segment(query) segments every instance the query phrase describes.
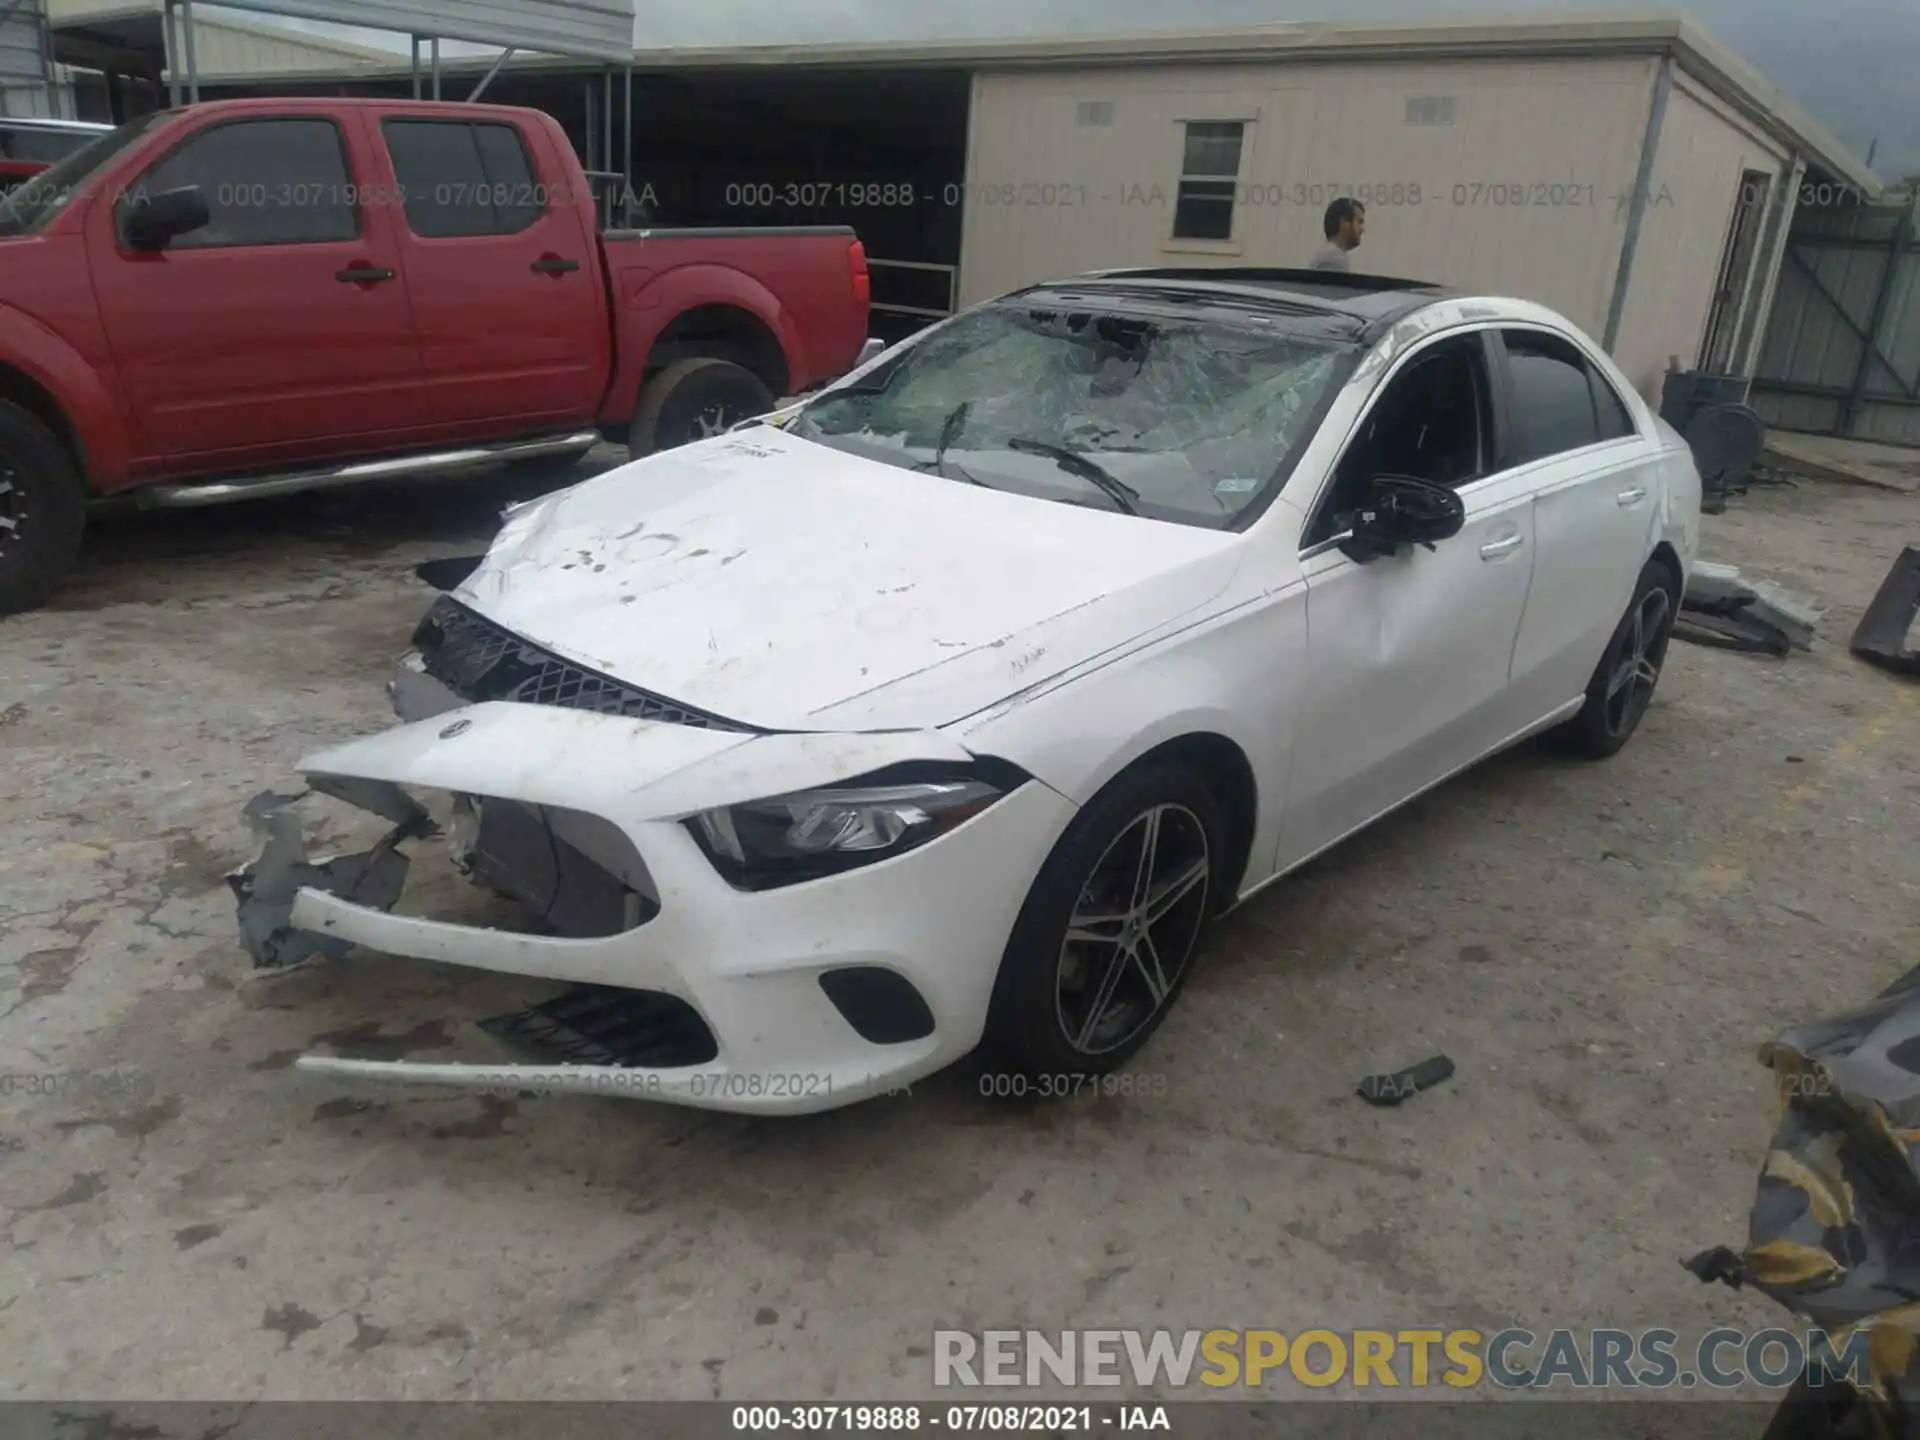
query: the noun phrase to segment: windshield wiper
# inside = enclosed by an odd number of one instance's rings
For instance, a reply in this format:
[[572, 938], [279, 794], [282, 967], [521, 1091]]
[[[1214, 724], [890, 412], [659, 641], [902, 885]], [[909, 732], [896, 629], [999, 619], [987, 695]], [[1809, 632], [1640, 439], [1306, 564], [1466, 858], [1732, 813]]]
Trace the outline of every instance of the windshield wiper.
[[968, 482], [983, 488], [993, 488], [957, 464], [949, 466], [945, 463], [945, 454], [964, 426], [972, 405], [972, 401], [963, 401], [946, 417], [931, 461], [916, 463], [912, 468], [917, 471], [930, 471], [944, 476], [950, 470]]
[[1130, 515], [1138, 515], [1139, 493], [1096, 462], [1073, 450], [1045, 441], [1016, 437], [1005, 442], [1008, 450], [1036, 454], [1052, 459], [1061, 469], [1087, 480], [1102, 490], [1121, 511]]

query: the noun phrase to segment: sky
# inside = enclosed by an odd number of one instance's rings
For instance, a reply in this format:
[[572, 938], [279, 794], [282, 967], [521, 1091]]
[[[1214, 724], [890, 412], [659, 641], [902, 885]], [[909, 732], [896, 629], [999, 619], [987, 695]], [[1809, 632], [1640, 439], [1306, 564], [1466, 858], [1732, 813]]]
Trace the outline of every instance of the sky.
[[[1611, 11], [1648, 8], [1550, 0], [967, 0], [963, 6], [924, 0], [637, 0], [636, 43], [645, 48], [1091, 33], [1337, 19], [1354, 21]], [[1920, 172], [1920, 0], [1689, 0], [1682, 8], [1800, 103], [1859, 156], [1877, 139], [1874, 168], [1891, 180]], [[272, 21], [405, 52], [406, 38], [302, 22]]]

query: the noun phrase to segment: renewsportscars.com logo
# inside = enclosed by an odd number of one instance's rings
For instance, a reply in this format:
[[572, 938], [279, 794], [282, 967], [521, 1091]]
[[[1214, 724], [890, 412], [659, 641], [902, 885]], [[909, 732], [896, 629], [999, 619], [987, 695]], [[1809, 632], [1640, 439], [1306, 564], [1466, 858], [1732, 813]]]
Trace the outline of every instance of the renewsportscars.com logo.
[[1413, 1328], [1283, 1331], [1263, 1329], [934, 1332], [933, 1376], [936, 1387], [1159, 1386], [1260, 1387], [1290, 1381], [1307, 1387], [1501, 1389], [1730, 1389], [1750, 1384], [1783, 1389], [1806, 1375], [1812, 1384], [1870, 1383], [1869, 1334], [1861, 1329], [1837, 1339], [1818, 1329], [1803, 1335], [1779, 1327], [1750, 1332], [1728, 1328], [1709, 1331], [1689, 1348], [1672, 1329], [1556, 1329], [1541, 1335], [1518, 1327], [1490, 1334], [1470, 1329]]

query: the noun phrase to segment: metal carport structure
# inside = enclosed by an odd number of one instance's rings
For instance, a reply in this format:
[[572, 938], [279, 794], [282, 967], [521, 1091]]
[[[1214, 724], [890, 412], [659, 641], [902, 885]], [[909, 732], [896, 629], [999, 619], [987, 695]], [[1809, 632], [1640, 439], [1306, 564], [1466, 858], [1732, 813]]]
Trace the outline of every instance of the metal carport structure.
[[[528, 52], [597, 63], [598, 76], [588, 78], [587, 105], [598, 121], [588, 127], [586, 167], [598, 179], [631, 175], [631, 123], [619, 127], [626, 138], [616, 171], [613, 144], [617, 78], [621, 114], [630, 118], [636, 0], [221, 0], [218, 8], [407, 35], [411, 42], [413, 94], [421, 98], [479, 98], [503, 65], [518, 53]], [[57, 62], [101, 70], [108, 74], [165, 75], [171, 105], [200, 99], [194, 0], [48, 0], [52, 58]], [[499, 49], [500, 53], [467, 96], [443, 96], [442, 41]], [[0, 13], [11, 3], [38, 4], [40, 0], [0, 0]]]

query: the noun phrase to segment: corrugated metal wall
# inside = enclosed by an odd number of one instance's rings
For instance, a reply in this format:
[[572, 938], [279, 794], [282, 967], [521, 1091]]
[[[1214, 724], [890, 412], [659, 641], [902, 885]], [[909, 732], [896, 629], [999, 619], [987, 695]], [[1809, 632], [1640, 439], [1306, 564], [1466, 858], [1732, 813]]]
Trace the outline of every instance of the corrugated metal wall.
[[0, 47], [0, 114], [48, 117], [59, 113], [49, 89], [50, 76], [46, 57], [43, 0], [0, 0]]
[[635, 0], [240, 0], [245, 9], [377, 29], [598, 59], [625, 64], [631, 60], [634, 48]]
[[1813, 182], [1805, 186], [1755, 376], [1751, 402], [1768, 423], [1782, 428], [1920, 446], [1920, 243], [1911, 206], [1864, 206], [1837, 188]]
[[[1603, 332], [1658, 64], [1652, 59], [1510, 60], [989, 72], [976, 78], [963, 235], [962, 304], [1045, 278], [1109, 265], [1304, 265], [1318, 246], [1325, 202], [1343, 191], [1370, 197], [1366, 234], [1353, 267], [1522, 296], [1557, 308], [1597, 337]], [[1677, 89], [1669, 112], [1650, 209], [1645, 220], [1618, 352], [1642, 392], [1656, 399], [1668, 353], [1695, 353], [1743, 167], [1777, 168], [1782, 157], [1713, 105]], [[1181, 242], [1171, 236], [1186, 121], [1212, 119], [1247, 123], [1231, 243]]]

